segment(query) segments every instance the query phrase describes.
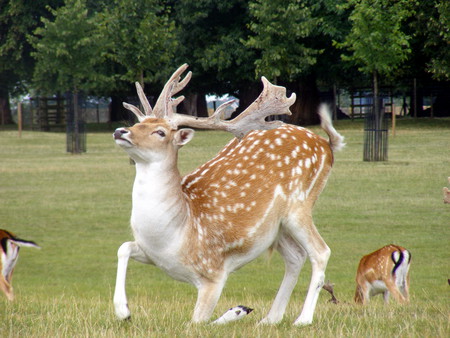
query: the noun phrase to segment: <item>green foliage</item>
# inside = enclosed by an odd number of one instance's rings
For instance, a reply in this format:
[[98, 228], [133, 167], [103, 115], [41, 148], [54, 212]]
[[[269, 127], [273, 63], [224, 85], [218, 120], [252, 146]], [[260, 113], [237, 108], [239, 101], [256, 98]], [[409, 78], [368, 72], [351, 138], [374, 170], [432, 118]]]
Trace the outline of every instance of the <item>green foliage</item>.
[[254, 68], [253, 63], [255, 56], [253, 51], [241, 44], [248, 34], [247, 24], [249, 20], [247, 4], [247, 0], [231, 0], [227, 1], [205, 0], [201, 1], [181, 0], [174, 3], [174, 16], [177, 22], [179, 46], [176, 57], [179, 64], [186, 62], [191, 65], [194, 72], [192, 82], [188, 90], [197, 90], [201, 92], [232, 93], [243, 85], [254, 82]]
[[102, 79], [102, 73], [98, 71], [98, 65], [103, 60], [99, 56], [104, 40], [97, 30], [96, 21], [94, 17], [88, 13], [85, 0], [67, 0], [66, 5], [57, 9], [47, 8], [54, 15], [54, 20], [42, 18], [43, 26], [35, 29], [34, 36], [30, 36], [30, 41], [36, 51], [31, 54], [36, 60], [36, 66], [34, 72], [34, 80], [38, 89], [48, 93], [53, 93], [59, 91], [75, 91], [83, 89], [87, 90], [92, 89], [96, 82]]
[[[32, 49], [26, 37], [32, 31], [40, 24], [40, 17], [50, 16], [42, 1], [27, 1], [5, 0], [0, 6], [0, 88], [0, 92], [7, 90], [13, 95], [18, 92], [23, 93], [25, 84], [31, 80], [32, 76], [32, 70], [34, 66], [34, 60], [30, 54]], [[51, 4], [56, 5], [62, 1], [54, 0], [52, 1], [45, 1], [46, 4]]]
[[404, 0], [350, 0], [342, 8], [351, 9], [349, 19], [352, 24], [350, 32], [342, 43], [334, 44], [339, 48], [348, 50], [351, 54], [343, 54], [342, 59], [356, 64], [361, 72], [368, 74], [376, 72], [383, 75], [388, 75], [405, 61], [411, 51], [409, 44], [410, 37], [402, 30], [402, 23], [414, 14], [412, 10], [412, 6], [416, 1]]
[[261, 56], [255, 60], [257, 77], [263, 74], [269, 78], [276, 79], [281, 77], [286, 80], [292, 80], [308, 71], [316, 62], [323, 50], [314, 48], [309, 39], [313, 37], [323, 22], [323, 18], [317, 16], [316, 10], [320, 7], [317, 1], [291, 1], [287, 2], [282, 0], [258, 0], [249, 3], [250, 14], [253, 19], [249, 25], [250, 30], [255, 34], [248, 38], [247, 45], [261, 52]]
[[101, 25], [100, 32], [104, 35], [108, 42], [105, 55], [108, 59], [120, 66], [112, 76], [120, 80], [129, 82], [142, 81], [156, 82], [161, 76], [167, 76], [164, 65], [171, 64], [177, 44], [175, 37], [175, 23], [169, 19], [169, 9], [164, 7], [160, 0], [116, 0], [107, 5], [99, 15]]
[[427, 39], [425, 41], [424, 46], [426, 50], [431, 56], [427, 66], [428, 71], [437, 79], [450, 80], [450, 1], [435, 1], [433, 14], [428, 19]]

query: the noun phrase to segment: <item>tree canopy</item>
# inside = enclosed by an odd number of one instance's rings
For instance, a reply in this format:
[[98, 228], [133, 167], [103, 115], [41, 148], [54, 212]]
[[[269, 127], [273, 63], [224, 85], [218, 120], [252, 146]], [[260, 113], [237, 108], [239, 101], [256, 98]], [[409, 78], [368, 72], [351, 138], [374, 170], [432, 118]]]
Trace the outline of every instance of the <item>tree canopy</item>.
[[221, 94], [228, 93], [238, 96], [244, 106], [260, 92], [259, 76], [263, 75], [299, 93], [299, 102], [293, 122], [307, 124], [315, 121], [313, 117], [304, 116], [306, 111], [315, 111], [314, 105], [318, 104], [317, 85], [327, 89], [337, 83], [342, 87], [354, 85], [354, 80], [375, 71], [385, 78], [387, 74], [392, 82], [412, 83], [410, 79], [418, 77], [430, 81], [449, 81], [450, 6], [448, 1], [368, 0], [233, 0], [220, 2], [212, 0], [193, 1], [185, 0], [118, 0], [18, 1], [8, 0], [0, 4], [0, 111], [3, 122], [7, 121], [9, 96], [21, 91], [26, 92], [39, 90], [51, 93], [58, 91], [80, 89], [92, 94], [127, 96], [131, 92], [135, 81], [145, 84], [147, 93], [157, 93], [170, 72], [182, 63], [190, 63], [194, 76], [187, 92], [202, 94]]
[[99, 57], [104, 41], [96, 26], [96, 19], [88, 13], [85, 0], [66, 0], [66, 5], [55, 9], [47, 7], [53, 16], [53, 20], [42, 18], [43, 26], [36, 29], [29, 39], [35, 51], [30, 54], [36, 59], [36, 65], [34, 71], [34, 78], [35, 88], [47, 94], [58, 92], [85, 90], [89, 91], [95, 87], [97, 81], [101, 81], [103, 74], [97, 67], [103, 60]]

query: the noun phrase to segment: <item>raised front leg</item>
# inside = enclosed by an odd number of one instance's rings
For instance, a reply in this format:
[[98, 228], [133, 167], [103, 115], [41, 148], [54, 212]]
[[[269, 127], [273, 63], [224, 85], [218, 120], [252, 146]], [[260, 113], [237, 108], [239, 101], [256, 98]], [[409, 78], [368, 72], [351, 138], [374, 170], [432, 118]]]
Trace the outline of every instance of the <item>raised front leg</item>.
[[124, 242], [120, 247], [117, 254], [118, 256], [118, 264], [114, 297], [114, 304], [116, 316], [120, 319], [129, 319], [131, 315], [128, 305], [127, 300], [125, 287], [127, 268], [129, 258], [132, 258], [140, 262], [150, 264], [152, 263], [144, 254], [139, 247], [135, 242]]
[[195, 306], [194, 313], [192, 320], [194, 323], [198, 323], [205, 322], [209, 320], [219, 299], [226, 281], [226, 276], [220, 280], [215, 282], [209, 281], [204, 281], [200, 287], [198, 287], [198, 294], [197, 301]]

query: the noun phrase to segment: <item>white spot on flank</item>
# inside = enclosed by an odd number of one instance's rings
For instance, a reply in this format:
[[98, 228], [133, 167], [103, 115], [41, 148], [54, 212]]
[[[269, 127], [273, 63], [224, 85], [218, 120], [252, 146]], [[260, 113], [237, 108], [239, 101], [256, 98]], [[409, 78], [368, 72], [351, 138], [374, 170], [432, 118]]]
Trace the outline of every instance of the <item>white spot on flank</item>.
[[275, 144], [281, 146], [282, 144], [282, 140], [280, 138], [276, 138], [278, 139], [275, 139]]
[[305, 192], [303, 191], [301, 191], [299, 197], [300, 201], [304, 201], [305, 199]]
[[305, 167], [308, 168], [309, 168], [311, 164], [311, 161], [308, 157], [305, 161]]

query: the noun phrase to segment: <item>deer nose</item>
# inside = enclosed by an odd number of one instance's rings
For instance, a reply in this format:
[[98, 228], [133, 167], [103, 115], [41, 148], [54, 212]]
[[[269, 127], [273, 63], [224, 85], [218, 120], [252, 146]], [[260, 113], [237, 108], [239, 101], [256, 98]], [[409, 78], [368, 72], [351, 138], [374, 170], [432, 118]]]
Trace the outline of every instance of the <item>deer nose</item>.
[[118, 130], [117, 128], [113, 134], [113, 138], [116, 139], [121, 139], [123, 135], [127, 134], [130, 132], [124, 128], [118, 128]]

